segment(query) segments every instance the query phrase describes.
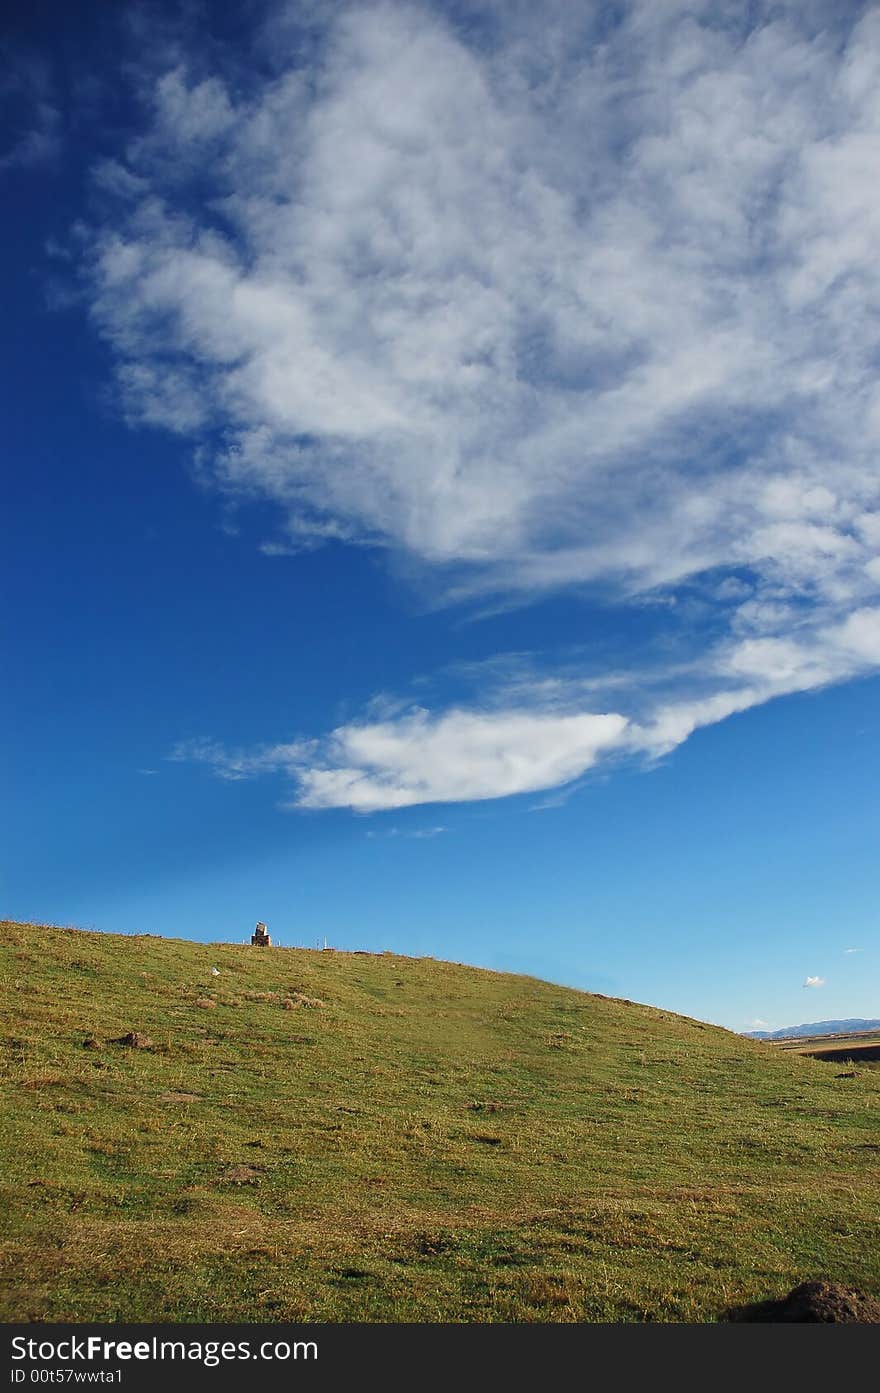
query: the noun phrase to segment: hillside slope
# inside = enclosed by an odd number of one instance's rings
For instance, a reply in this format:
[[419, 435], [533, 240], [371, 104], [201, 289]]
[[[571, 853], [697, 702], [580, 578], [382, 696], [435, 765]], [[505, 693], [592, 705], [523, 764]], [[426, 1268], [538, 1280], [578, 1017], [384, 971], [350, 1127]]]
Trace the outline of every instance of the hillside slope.
[[[4, 1319], [119, 1320], [712, 1320], [729, 1303], [779, 1294], [798, 1281], [818, 1275], [880, 1291], [876, 1195], [880, 1193], [879, 1072], [841, 1078], [836, 1067], [778, 1052], [719, 1029], [643, 1006], [429, 959], [216, 945], [4, 923], [0, 939], [5, 1008], [2, 1036], [10, 1080], [3, 1112]], [[116, 1042], [134, 1030], [153, 1042], [143, 1049]]]

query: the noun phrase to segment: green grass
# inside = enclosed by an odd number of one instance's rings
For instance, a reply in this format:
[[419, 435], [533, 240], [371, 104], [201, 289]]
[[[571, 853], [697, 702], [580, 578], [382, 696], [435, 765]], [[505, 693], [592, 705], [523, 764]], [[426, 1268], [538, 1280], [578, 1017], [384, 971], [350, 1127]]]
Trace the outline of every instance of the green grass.
[[[838, 1079], [839, 1067], [784, 1052], [653, 1008], [430, 959], [218, 945], [6, 923], [0, 926], [7, 1086], [3, 1114], [3, 1318], [7, 1320], [336, 1321], [706, 1321], [732, 1303], [781, 1294], [798, 1281], [822, 1275], [879, 1294], [880, 1070]], [[137, 1050], [110, 1041], [134, 1029], [150, 1036], [154, 1048]]]

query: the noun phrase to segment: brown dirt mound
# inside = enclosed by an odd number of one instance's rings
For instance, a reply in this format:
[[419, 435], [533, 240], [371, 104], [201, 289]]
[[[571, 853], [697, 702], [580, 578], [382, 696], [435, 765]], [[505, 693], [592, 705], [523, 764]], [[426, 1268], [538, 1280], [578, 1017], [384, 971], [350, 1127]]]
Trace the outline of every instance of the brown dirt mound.
[[261, 1174], [260, 1169], [247, 1165], [233, 1165], [228, 1167], [223, 1174], [222, 1179], [237, 1185], [247, 1184], [254, 1186], [261, 1184]]
[[815, 1280], [802, 1283], [782, 1298], [734, 1308], [726, 1312], [723, 1319], [736, 1322], [880, 1323], [880, 1301], [863, 1292], [824, 1280]]
[[153, 1048], [153, 1041], [146, 1035], [140, 1032], [132, 1031], [124, 1035], [115, 1039], [114, 1042], [127, 1047], [139, 1049], [149, 1049]]

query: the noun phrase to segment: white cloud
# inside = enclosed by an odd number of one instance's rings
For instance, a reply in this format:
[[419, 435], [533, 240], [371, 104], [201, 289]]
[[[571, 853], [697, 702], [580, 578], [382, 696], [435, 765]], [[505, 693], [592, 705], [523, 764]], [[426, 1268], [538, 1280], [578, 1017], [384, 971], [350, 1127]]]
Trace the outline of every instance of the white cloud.
[[[347, 807], [363, 813], [427, 803], [477, 801], [550, 788], [573, 779], [592, 767], [600, 754], [622, 746], [627, 720], [615, 714], [552, 715], [521, 710], [484, 713], [450, 710], [437, 717], [417, 709], [390, 720], [337, 727], [324, 742], [297, 742], [230, 752], [217, 742], [201, 739], [179, 743], [170, 758], [205, 763], [223, 780], [236, 781], [270, 773], [284, 773], [295, 781], [298, 791], [289, 806], [309, 808]], [[408, 835], [433, 836], [446, 829], [438, 827]]]
[[[878, 496], [873, 459], [880, 436], [880, 404], [871, 367], [880, 284], [873, 252], [880, 221], [875, 181], [866, 175], [880, 108], [865, 68], [879, 63], [880, 18], [866, 14], [841, 51], [792, 7], [770, 13], [748, 35], [720, 26], [708, 3], [694, 14], [638, 3], [601, 44], [585, 42], [572, 11], [554, 9], [526, 36], [517, 17], [499, 14], [501, 43], [484, 53], [431, 9], [382, 3], [341, 9], [308, 83], [296, 63], [237, 102], [218, 76], [191, 79], [180, 64], [155, 82], [151, 128], [129, 147], [130, 211], [97, 239], [92, 270], [94, 318], [118, 352], [121, 386], [135, 415], [186, 432], [219, 423], [231, 442], [209, 460], [218, 484], [275, 498], [297, 529], [330, 522], [354, 538], [404, 547], [424, 560], [467, 563], [480, 569], [470, 583], [531, 587], [608, 577], [631, 588], [670, 582], [710, 566], [749, 566], [783, 581], [867, 588], [875, 555], [856, 531], [857, 519]], [[180, 184], [195, 161], [204, 180], [204, 142], [214, 142], [213, 198], [192, 207]]]
[[[234, 81], [179, 48], [150, 87], [148, 125], [98, 176], [118, 211], [92, 238], [88, 274], [94, 322], [112, 347], [128, 416], [193, 437], [202, 475], [229, 496], [274, 501], [282, 535], [261, 545], [267, 556], [332, 539], [401, 550], [431, 571], [450, 600], [490, 591], [529, 596], [555, 586], [593, 584], [604, 597], [664, 596], [702, 577], [704, 619], [694, 625], [691, 677], [622, 694], [615, 716], [596, 716], [571, 692], [411, 714], [341, 727], [319, 742], [230, 754], [209, 744], [189, 752], [229, 780], [278, 769], [296, 777], [299, 806], [373, 809], [555, 788], [587, 771], [605, 751], [664, 755], [697, 729], [785, 693], [813, 690], [880, 667], [880, 393], [876, 373], [880, 186], [873, 173], [880, 134], [880, 12], [798, 2], [743, 7], [628, 0], [618, 22], [599, 25], [601, 7], [476, 5], [459, 28], [436, 7], [393, 3], [342, 5], [322, 14], [291, 6], [273, 30], [272, 55]], [[307, 16], [309, 68], [300, 59], [296, 14]], [[613, 736], [591, 743], [599, 721], [617, 721]]]
[[818, 988], [825, 985], [825, 979], [819, 976], [808, 976], [802, 984], [804, 988]]
[[857, 947], [851, 947], [843, 950], [845, 955], [857, 954], [863, 950]]
[[333, 732], [320, 760], [299, 767], [297, 806], [316, 808], [344, 805], [362, 813], [429, 802], [455, 802], [496, 798], [553, 787], [578, 776], [592, 766], [599, 754], [620, 743], [627, 722], [616, 714], [545, 715], [522, 711], [481, 713], [453, 710], [435, 718], [425, 711], [412, 712], [393, 721], [341, 727]]

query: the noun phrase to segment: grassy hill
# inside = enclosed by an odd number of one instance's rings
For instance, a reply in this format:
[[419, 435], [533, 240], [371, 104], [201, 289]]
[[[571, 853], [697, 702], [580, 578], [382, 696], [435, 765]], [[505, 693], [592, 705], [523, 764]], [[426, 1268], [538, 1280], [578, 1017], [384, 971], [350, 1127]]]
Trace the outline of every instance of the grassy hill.
[[[9, 1081], [3, 1113], [3, 1319], [230, 1321], [710, 1321], [729, 1303], [780, 1294], [797, 1281], [820, 1275], [880, 1293], [877, 1196], [880, 1191], [880, 1070], [839, 1078], [840, 1068], [786, 1053], [657, 1009], [429, 959], [216, 945], [7, 923], [0, 926], [5, 1009], [2, 1036]], [[134, 1030], [153, 1042], [142, 1049], [113, 1041]]]

